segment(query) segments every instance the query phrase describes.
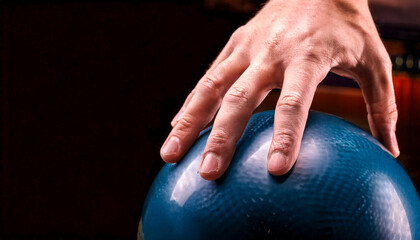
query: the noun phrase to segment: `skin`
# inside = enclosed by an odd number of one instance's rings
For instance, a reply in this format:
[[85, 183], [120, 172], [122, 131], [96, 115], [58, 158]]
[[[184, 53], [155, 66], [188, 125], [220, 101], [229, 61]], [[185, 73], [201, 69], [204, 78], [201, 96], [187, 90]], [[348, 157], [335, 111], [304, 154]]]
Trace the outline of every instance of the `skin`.
[[214, 124], [206, 145], [199, 171], [201, 176], [207, 180], [214, 180], [220, 177], [228, 167], [235, 150], [236, 145], [252, 113], [272, 89], [282, 89], [275, 110], [274, 131], [271, 145], [267, 158], [267, 170], [274, 175], [286, 174], [294, 164], [299, 152], [301, 141], [309, 110], [316, 88], [329, 71], [355, 80], [361, 87], [366, 104], [371, 133], [384, 144], [395, 157], [399, 155], [398, 145], [395, 134], [397, 117], [397, 112], [392, 81], [392, 67], [390, 59], [378, 34], [369, 10], [367, 0], [271, 0], [249, 22], [235, 31], [220, 54], [187, 98], [184, 104], [171, 123], [173, 127], [161, 150], [161, 158], [168, 163], [174, 163], [181, 159], [196, 139], [199, 133], [214, 119]]

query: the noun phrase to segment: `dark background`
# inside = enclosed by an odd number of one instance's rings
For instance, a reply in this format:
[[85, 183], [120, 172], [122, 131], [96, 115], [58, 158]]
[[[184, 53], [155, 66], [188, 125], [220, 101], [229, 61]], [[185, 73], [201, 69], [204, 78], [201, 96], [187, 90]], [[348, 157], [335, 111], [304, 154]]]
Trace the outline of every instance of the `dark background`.
[[170, 129], [170, 121], [186, 96], [225, 43], [235, 28], [243, 23], [242, 19], [232, 18], [231, 14], [211, 16], [200, 5], [187, 2], [121, 2], [117, 1], [89, 2], [76, 1], [19, 3], [10, 1], [2, 3], [2, 115], [1, 208], [1, 230], [3, 238], [55, 238], [59, 236], [66, 238], [123, 238], [134, 239], [141, 213], [142, 202], [153, 177], [163, 163], [159, 156], [159, 149]]
[[159, 156], [160, 146], [170, 129], [170, 122], [186, 96], [227, 41], [234, 30], [251, 18], [250, 14], [205, 9], [200, 1], [87, 1], [0, 1], [1, 7], [1, 129], [2, 133], [1, 144], [1, 239], [135, 239], [142, 203], [153, 178], [163, 164]]

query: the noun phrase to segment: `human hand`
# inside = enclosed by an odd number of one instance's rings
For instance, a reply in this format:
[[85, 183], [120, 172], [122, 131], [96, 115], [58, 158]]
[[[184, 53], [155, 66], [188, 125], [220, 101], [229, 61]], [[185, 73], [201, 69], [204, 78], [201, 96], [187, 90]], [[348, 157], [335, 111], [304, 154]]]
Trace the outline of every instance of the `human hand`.
[[245, 25], [236, 30], [220, 54], [187, 98], [184, 104], [172, 122], [173, 128], [161, 150], [161, 156], [164, 161], [171, 163], [178, 161], [186, 152], [206, 125], [215, 117], [214, 124], [206, 145], [200, 167], [200, 174], [204, 179], [213, 180], [221, 176], [227, 168], [235, 151], [235, 147], [253, 111], [272, 89], [282, 89], [275, 111], [274, 129], [272, 142], [268, 155], [267, 168], [271, 174], [280, 175], [289, 171], [295, 162], [299, 152], [301, 141], [309, 110], [317, 85], [322, 81], [329, 71], [355, 80], [361, 87], [367, 108], [369, 125], [372, 132], [390, 151], [395, 156], [400, 155], [395, 135], [397, 116], [397, 112], [392, 81], [391, 62], [378, 34], [368, 8], [367, 0], [297, 0], [293, 1], [273, 0], [265, 5], [258, 14]]

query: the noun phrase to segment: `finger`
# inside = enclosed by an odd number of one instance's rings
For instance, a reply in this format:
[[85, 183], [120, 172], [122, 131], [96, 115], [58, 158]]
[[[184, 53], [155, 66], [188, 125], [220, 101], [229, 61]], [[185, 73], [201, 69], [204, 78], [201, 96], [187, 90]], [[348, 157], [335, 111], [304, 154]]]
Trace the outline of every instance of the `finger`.
[[243, 27], [239, 27], [231, 36], [224, 48], [222, 50], [210, 66], [209, 71], [213, 70], [216, 67], [222, 62], [226, 59], [233, 53], [239, 42], [242, 37], [243, 33]]
[[375, 65], [375, 69], [371, 69], [365, 73], [359, 74], [360, 78], [359, 81], [367, 107], [369, 125], [373, 136], [383, 143], [390, 151], [394, 157], [397, 157], [400, 153], [395, 133], [398, 114], [395, 98], [392, 80], [392, 67], [390, 61], [385, 57], [377, 61], [379, 65]]
[[281, 175], [287, 173], [294, 164], [297, 158], [299, 151], [304, 129], [307, 119], [309, 109], [318, 84], [322, 81], [327, 74], [329, 69], [328, 67], [321, 67], [314, 63], [306, 63], [296, 64], [290, 65], [286, 68], [284, 78], [281, 94], [277, 103], [275, 113], [273, 137], [268, 156], [267, 168], [270, 173], [274, 175]]
[[209, 68], [208, 71], [211, 71], [215, 69], [219, 64], [225, 60], [232, 54], [234, 49], [232, 45], [228, 42], [227, 44], [222, 50], [213, 62], [211, 63]]
[[238, 54], [232, 54], [229, 58], [222, 62], [215, 68], [211, 71], [208, 71], [204, 77], [199, 82], [196, 87], [196, 91], [191, 98], [191, 99], [166, 140], [161, 149], [161, 156], [164, 161], [169, 162], [175, 162], [179, 160], [189, 148], [197, 137], [201, 130], [210, 122], [217, 111], [224, 95], [228, 89], [246, 68], [246, 62], [241, 59]]
[[175, 116], [171, 122], [171, 126], [174, 127], [179, 120], [185, 110], [195, 93], [196, 90], [195, 87], [187, 97], [183, 105], [176, 115]]
[[[225, 47], [213, 63], [212, 62], [210, 69], [206, 72], [209, 72], [202, 78], [206, 78], [210, 77], [208, 75], [215, 71], [215, 67], [219, 65], [222, 60], [225, 60], [226, 56], [231, 53], [230, 48], [226, 47]], [[171, 122], [171, 126], [174, 127], [184, 112], [189, 103], [193, 97], [196, 89], [194, 88], [192, 92], [188, 95], [186, 100], [181, 108], [175, 116]]]
[[232, 86], [227, 92], [224, 98], [216, 118], [205, 148], [199, 172], [202, 177], [207, 180], [214, 180], [220, 177], [228, 167], [234, 153], [237, 141], [239, 140], [253, 111], [261, 102], [268, 93], [270, 89], [265, 83], [270, 76], [269, 71], [250, 66]]
[[[241, 28], [238, 28], [232, 35], [230, 39], [226, 45], [214, 61], [210, 66], [208, 72], [212, 72], [219, 64], [227, 59], [234, 51], [236, 45], [241, 37]], [[174, 127], [178, 121], [188, 105], [195, 93], [195, 88], [189, 95], [181, 108], [175, 116], [171, 122], [171, 126]]]

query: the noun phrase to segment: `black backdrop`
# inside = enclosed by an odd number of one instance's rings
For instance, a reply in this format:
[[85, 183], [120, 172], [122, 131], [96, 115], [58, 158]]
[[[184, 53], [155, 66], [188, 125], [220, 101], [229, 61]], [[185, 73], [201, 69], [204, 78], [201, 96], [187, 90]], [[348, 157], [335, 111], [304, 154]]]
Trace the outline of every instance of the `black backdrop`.
[[204, 10], [199, 1], [38, 1], [34, 2], [14, 1], [1, 1], [1, 126], [2, 136], [1, 175], [1, 239], [135, 239], [143, 201], [153, 177], [163, 164], [159, 156], [160, 146], [170, 129], [170, 121], [186, 96], [236, 28], [245, 22], [249, 16]]

